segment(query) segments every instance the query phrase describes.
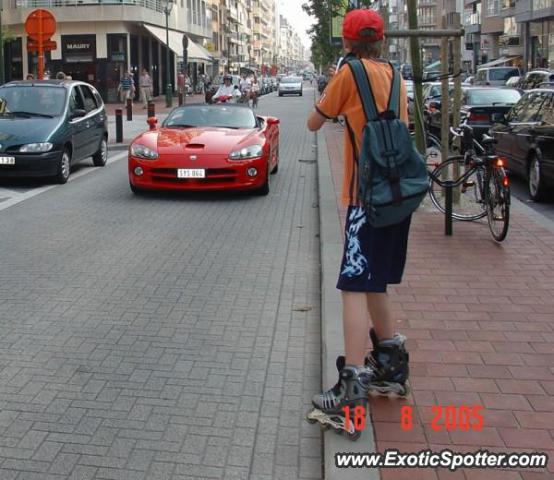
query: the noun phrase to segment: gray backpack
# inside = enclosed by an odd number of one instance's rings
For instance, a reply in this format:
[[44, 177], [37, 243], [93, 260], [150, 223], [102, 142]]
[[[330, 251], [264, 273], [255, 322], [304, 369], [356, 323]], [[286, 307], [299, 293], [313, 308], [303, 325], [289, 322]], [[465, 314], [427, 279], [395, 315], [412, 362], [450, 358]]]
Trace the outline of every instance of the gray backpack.
[[382, 113], [377, 112], [375, 101], [369, 80], [362, 62], [356, 58], [347, 62], [353, 74], [364, 110], [366, 121], [363, 131], [361, 152], [357, 156], [356, 145], [353, 145], [358, 166], [359, 198], [364, 208], [369, 223], [375, 227], [385, 227], [399, 223], [411, 214], [419, 205], [428, 191], [428, 175], [425, 161], [415, 148], [406, 124], [399, 119], [400, 87], [400, 75], [392, 65], [393, 79], [387, 110]]

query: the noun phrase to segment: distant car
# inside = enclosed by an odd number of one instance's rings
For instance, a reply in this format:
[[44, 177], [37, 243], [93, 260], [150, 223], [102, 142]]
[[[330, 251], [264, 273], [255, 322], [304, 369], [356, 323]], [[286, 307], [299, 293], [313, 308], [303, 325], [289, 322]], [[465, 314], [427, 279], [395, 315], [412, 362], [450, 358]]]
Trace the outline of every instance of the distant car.
[[506, 82], [505, 86], [507, 87], [514, 88], [518, 88], [521, 80], [521, 77], [517, 76], [513, 76], [515, 77], [510, 77]]
[[518, 67], [486, 67], [484, 68], [478, 68], [473, 84], [475, 86], [504, 86], [509, 78], [522, 75]]
[[0, 178], [29, 177], [51, 177], [58, 183], [67, 183], [72, 166], [91, 156], [94, 166], [105, 166], [108, 155], [107, 141], [108, 137], [106, 111], [101, 97], [94, 87], [83, 82], [55, 80], [30, 80], [9, 82], [0, 87]]
[[302, 77], [294, 76], [295, 77], [286, 77], [282, 78], [279, 84], [278, 93], [279, 97], [280, 97], [286, 94], [297, 94], [302, 96], [303, 92], [302, 83], [303, 82]]
[[[520, 93], [517, 89], [490, 87], [469, 87], [463, 89], [462, 94], [460, 115], [461, 121], [466, 120], [466, 123], [473, 128], [475, 138], [479, 141], [484, 133], [487, 133], [493, 123], [491, 118], [496, 114], [505, 114], [518, 102], [521, 97]], [[437, 131], [441, 129], [442, 110], [440, 102], [435, 101], [434, 109], [430, 117], [429, 123], [432, 130]]]
[[405, 84], [408, 101], [408, 112], [410, 128], [413, 124], [414, 112], [414, 86], [413, 81], [409, 80], [405, 80], [404, 82]]
[[463, 80], [462, 85], [463, 86], [472, 86], [474, 81], [474, 77], [473, 75], [469, 75]]
[[496, 149], [497, 153], [508, 158], [507, 166], [509, 171], [526, 179], [530, 197], [536, 201], [541, 201], [549, 194], [554, 193], [554, 86], [550, 88], [532, 90], [525, 93], [516, 105], [505, 115], [498, 115], [494, 117], [497, 121], [490, 131], [493, 137], [497, 140]]
[[527, 72], [519, 81], [517, 87], [523, 90], [528, 90], [538, 88], [542, 84], [547, 83], [554, 82], [554, 70], [542, 69], [538, 69]]
[[251, 108], [245, 105], [220, 104], [216, 105], [197, 104], [174, 108], [166, 118], [161, 127], [145, 132], [133, 140], [129, 148], [128, 163], [128, 172], [131, 190], [136, 193], [146, 190], [245, 190], [264, 195], [269, 194], [270, 174], [277, 172], [279, 163], [279, 119], [272, 117], [256, 116]]

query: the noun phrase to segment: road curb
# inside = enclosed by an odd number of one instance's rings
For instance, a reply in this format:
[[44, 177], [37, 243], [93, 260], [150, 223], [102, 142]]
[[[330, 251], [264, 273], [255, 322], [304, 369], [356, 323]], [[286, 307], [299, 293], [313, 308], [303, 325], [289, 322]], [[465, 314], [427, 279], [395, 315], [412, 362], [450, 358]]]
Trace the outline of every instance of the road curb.
[[[336, 288], [336, 281], [342, 255], [343, 241], [340, 221], [331, 173], [329, 157], [324, 134], [320, 131], [316, 136], [318, 171], [320, 231], [321, 283], [322, 373], [322, 388], [328, 388], [336, 383], [337, 377], [335, 362], [337, 356], [344, 353], [342, 325], [342, 304], [339, 292]], [[380, 480], [379, 469], [338, 469], [335, 465], [335, 453], [359, 453], [376, 452], [376, 445], [369, 413], [366, 428], [357, 442], [353, 442], [329, 430], [324, 433], [324, 479], [329, 480]]]

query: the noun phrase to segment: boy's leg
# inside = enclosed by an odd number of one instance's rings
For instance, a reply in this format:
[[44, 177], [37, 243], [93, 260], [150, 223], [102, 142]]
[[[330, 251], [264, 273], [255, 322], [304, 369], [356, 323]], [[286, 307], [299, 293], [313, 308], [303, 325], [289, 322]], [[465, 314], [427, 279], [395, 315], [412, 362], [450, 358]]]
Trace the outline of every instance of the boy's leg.
[[354, 292], [342, 291], [343, 309], [343, 327], [345, 347], [346, 364], [355, 365], [363, 365], [365, 356], [369, 329], [370, 325], [368, 311], [368, 304], [365, 292]]
[[367, 306], [375, 332], [380, 340], [391, 339], [394, 335], [394, 330], [391, 305], [387, 293], [382, 293], [368, 292], [366, 295]]

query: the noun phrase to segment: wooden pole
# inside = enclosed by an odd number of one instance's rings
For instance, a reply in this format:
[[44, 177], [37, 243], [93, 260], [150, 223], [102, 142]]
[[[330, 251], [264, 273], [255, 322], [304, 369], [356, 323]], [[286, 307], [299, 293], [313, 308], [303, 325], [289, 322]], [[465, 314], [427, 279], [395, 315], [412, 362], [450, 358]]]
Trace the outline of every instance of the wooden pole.
[[[444, 161], [448, 157], [449, 147], [449, 134], [450, 114], [449, 110], [450, 104], [449, 99], [448, 58], [448, 37], [443, 37], [441, 40], [441, 50], [440, 54], [442, 81], [441, 82], [441, 160]], [[441, 28], [445, 28], [446, 21], [445, 16], [445, 11], [442, 9], [441, 22]]]
[[[424, 137], [423, 111], [422, 76], [422, 64], [418, 38], [415, 35], [410, 37], [410, 49], [414, 80], [414, 115], [415, 135], [416, 147], [421, 154], [425, 153], [426, 147]], [[408, 18], [410, 30], [417, 31], [417, 0], [407, 0]]]

